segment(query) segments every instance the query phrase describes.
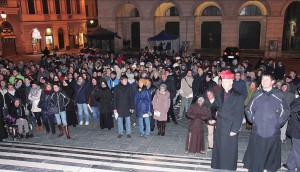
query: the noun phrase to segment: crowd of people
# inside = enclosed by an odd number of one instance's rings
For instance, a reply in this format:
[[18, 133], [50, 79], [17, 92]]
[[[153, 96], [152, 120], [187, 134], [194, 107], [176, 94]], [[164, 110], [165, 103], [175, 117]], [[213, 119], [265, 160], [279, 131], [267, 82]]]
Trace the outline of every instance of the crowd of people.
[[[0, 58], [0, 105], [1, 109], [0, 132], [0, 141], [8, 137], [4, 127], [4, 121], [9, 120], [17, 125], [21, 137], [29, 138], [34, 136], [29, 133], [27, 118], [32, 115], [36, 121], [36, 132], [42, 132], [56, 134], [58, 128], [58, 138], [65, 134], [67, 139], [71, 138], [68, 126], [89, 125], [103, 129], [111, 130], [114, 126], [114, 119], [117, 119], [118, 131], [117, 138], [123, 138], [125, 129], [125, 137], [131, 138], [131, 127], [138, 127], [141, 138], [148, 138], [157, 126], [157, 135], [163, 136], [167, 133], [166, 128], [167, 123], [171, 121], [176, 125], [184, 118], [189, 118], [189, 123], [185, 149], [187, 153], [203, 153], [213, 150], [212, 168], [232, 170], [237, 169], [238, 134], [241, 129], [241, 124], [246, 123], [247, 130], [252, 130], [249, 145], [243, 162], [250, 171], [276, 171], [281, 165], [281, 142], [285, 141], [287, 135], [293, 139], [293, 146], [286, 167], [290, 169], [300, 169], [299, 158], [300, 140], [300, 101], [299, 96], [300, 88], [296, 70], [286, 71], [281, 61], [275, 62], [271, 59], [266, 63], [261, 58], [256, 65], [252, 65], [249, 60], [239, 61], [235, 60], [227, 61], [221, 58], [212, 61], [206, 60], [195, 54], [166, 56], [143, 50], [135, 57], [126, 57], [109, 53], [99, 53], [94, 56], [70, 54], [54, 55], [45, 54], [38, 63], [31, 61], [25, 64], [21, 61], [15, 63], [7, 59]], [[208, 144], [206, 149], [204, 136], [205, 126], [208, 131]], [[176, 116], [174, 112], [177, 107], [180, 113]]]

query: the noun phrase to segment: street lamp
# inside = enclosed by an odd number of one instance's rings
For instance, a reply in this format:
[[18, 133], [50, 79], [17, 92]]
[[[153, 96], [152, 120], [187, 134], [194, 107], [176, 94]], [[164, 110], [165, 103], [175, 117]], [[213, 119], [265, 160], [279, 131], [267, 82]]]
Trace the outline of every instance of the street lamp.
[[94, 20], [90, 20], [90, 24], [93, 24], [94, 22]]
[[2, 11], [1, 16], [1, 18], [5, 21], [6, 21], [7, 15], [4, 11]]

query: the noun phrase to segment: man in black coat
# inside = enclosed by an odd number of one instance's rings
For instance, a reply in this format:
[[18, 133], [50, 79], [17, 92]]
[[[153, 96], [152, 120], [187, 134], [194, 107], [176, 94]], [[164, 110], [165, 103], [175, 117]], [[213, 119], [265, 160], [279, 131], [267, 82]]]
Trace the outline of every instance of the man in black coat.
[[194, 96], [193, 98], [193, 102], [195, 102], [196, 98], [199, 94], [204, 94], [204, 92], [200, 91], [203, 89], [201, 89], [204, 82], [205, 82], [206, 76], [202, 68], [200, 66], [197, 71], [197, 73], [194, 77], [194, 80], [192, 84], [192, 88]]
[[170, 71], [166, 70], [166, 74], [163, 74], [162, 77], [162, 83], [160, 84], [165, 84], [167, 87], [167, 89], [170, 93], [170, 104], [171, 102], [169, 109], [168, 114], [167, 112], [168, 116], [168, 121], [167, 119], [168, 123], [170, 121], [170, 117], [171, 117], [175, 125], [177, 125], [178, 124], [176, 120], [174, 112], [173, 101], [176, 95], [176, 84], [174, 79], [172, 75], [168, 75]]
[[227, 71], [221, 71], [222, 85], [223, 88], [218, 96], [219, 103], [218, 104], [219, 106], [217, 114], [217, 120], [216, 129], [214, 135], [214, 140], [212, 156], [211, 167], [215, 169], [232, 170], [237, 170], [238, 148], [238, 133], [242, 123], [243, 118], [244, 104], [244, 100], [242, 95], [234, 89], [232, 88], [234, 76], [235, 75], [228, 70]]
[[131, 115], [134, 111], [134, 94], [132, 88], [128, 82], [126, 75], [122, 75], [120, 78], [121, 84], [119, 84], [114, 88], [113, 97], [113, 109], [115, 117], [117, 117], [118, 123], [118, 134], [119, 132], [118, 138], [122, 138], [123, 136], [123, 132], [124, 128], [123, 123], [123, 118], [125, 118], [125, 121], [127, 138], [131, 138], [131, 126], [130, 117]]

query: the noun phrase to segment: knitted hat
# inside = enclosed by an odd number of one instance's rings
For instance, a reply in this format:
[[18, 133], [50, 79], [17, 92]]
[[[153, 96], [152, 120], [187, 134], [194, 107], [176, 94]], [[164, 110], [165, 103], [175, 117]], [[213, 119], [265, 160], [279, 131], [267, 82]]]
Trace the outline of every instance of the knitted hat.
[[167, 88], [166, 84], [161, 84], [160, 87], [161, 89], [161, 87], [165, 89]]

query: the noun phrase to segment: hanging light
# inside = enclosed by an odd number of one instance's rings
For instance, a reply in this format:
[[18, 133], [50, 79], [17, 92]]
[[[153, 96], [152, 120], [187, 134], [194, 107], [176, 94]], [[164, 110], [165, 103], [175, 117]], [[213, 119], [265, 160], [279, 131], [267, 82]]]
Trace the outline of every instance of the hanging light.
[[1, 17], [1, 18], [5, 21], [7, 17], [7, 14], [3, 11], [2, 10]]

